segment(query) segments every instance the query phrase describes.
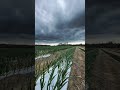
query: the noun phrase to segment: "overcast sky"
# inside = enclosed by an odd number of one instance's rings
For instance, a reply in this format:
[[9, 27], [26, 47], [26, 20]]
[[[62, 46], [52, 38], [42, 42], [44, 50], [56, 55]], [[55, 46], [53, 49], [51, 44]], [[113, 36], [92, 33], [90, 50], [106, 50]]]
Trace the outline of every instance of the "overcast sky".
[[62, 42], [77, 43], [84, 43], [85, 37], [85, 0], [35, 0], [35, 37], [36, 43], [43, 44], [54, 44]]
[[35, 1], [33, 0], [0, 0], [0, 44], [6, 43], [11, 44], [28, 44], [32, 43], [33, 44], [35, 40], [34, 33], [35, 35], [35, 9], [34, 11], [35, 7]]
[[[86, 34], [86, 42], [100, 42], [111, 41], [120, 42], [120, 29], [119, 31], [120, 25], [120, 14], [119, 10], [120, 10], [119, 0], [86, 0], [86, 13], [85, 10], [85, 0], [0, 0], [0, 43], [20, 43], [27, 44], [31, 42], [34, 43], [35, 40], [37, 42], [35, 43], [44, 44], [54, 44], [63, 42], [76, 43], [84, 43], [85, 37], [85, 32]], [[85, 12], [86, 14], [86, 28], [85, 25]], [[35, 37], [34, 39], [34, 35], [35, 33]]]
[[107, 42], [111, 41], [116, 42], [120, 42], [120, 1], [118, 0], [87, 0], [86, 3], [86, 30], [85, 34], [86, 32], [86, 38], [85, 36], [86, 43], [94, 43]]

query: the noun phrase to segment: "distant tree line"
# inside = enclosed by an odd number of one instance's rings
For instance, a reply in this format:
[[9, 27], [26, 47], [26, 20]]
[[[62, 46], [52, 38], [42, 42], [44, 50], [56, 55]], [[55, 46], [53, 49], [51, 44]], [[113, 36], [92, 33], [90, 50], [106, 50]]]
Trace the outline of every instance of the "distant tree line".
[[120, 43], [113, 43], [111, 40], [110, 42], [102, 43], [91, 44], [87, 44], [89, 43], [85, 44], [86, 47], [91, 47], [96, 48], [94, 47], [98, 48], [96, 47], [101, 48], [119, 48], [120, 47]]

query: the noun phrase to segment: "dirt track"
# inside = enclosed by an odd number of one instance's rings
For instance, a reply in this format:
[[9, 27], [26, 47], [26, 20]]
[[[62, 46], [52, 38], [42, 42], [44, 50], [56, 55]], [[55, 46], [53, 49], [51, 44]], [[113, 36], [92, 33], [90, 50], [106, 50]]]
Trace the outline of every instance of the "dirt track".
[[91, 84], [92, 90], [120, 90], [120, 83], [119, 85], [120, 81], [120, 69], [119, 71], [120, 67], [120, 62], [117, 61], [104, 52], [100, 49], [99, 50], [99, 54], [96, 59], [93, 66]]
[[35, 81], [34, 75], [34, 71], [33, 73], [25, 74], [26, 75], [19, 74], [4, 78], [5, 79], [0, 80], [0, 90], [34, 90], [34, 79]]
[[69, 79], [68, 90], [85, 90], [85, 53], [77, 47], [76, 48], [74, 55], [73, 63], [71, 69], [70, 78]]

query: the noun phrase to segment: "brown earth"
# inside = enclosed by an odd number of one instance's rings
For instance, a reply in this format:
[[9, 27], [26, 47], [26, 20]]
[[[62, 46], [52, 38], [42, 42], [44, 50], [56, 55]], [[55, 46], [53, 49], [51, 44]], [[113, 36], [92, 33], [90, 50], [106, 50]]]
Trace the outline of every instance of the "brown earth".
[[9, 77], [7, 77], [3, 79], [0, 80], [0, 90], [34, 90], [35, 85], [34, 84], [35, 80], [34, 75], [34, 73], [30, 73], [28, 74], [23, 75], [21, 74], [13, 75]]
[[79, 47], [76, 47], [76, 49], [74, 53], [73, 62], [72, 64], [70, 76], [68, 84], [68, 90], [85, 90], [85, 54], [81, 49], [80, 51]]
[[120, 62], [117, 61], [111, 57], [111, 56], [104, 52], [100, 49], [99, 50], [99, 54], [96, 59], [93, 65], [91, 84], [91, 90], [120, 90], [120, 83], [119, 85], [120, 81], [120, 69], [119, 71], [120, 67]]

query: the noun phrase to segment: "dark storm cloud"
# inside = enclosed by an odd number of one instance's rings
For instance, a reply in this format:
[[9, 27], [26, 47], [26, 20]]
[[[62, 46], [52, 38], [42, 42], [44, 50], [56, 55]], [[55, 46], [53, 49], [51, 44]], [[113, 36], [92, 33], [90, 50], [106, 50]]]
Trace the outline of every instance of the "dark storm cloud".
[[[4, 37], [5, 40], [6, 36], [12, 39], [10, 36], [12, 35], [15, 36], [15, 35], [18, 36], [25, 34], [28, 35], [32, 35], [33, 37], [34, 33], [34, 29], [35, 25], [34, 22], [35, 24], [34, 19], [34, 0], [1, 0], [0, 3], [0, 34], [3, 38]], [[27, 39], [27, 36], [26, 37]]]
[[118, 39], [118, 35], [120, 35], [120, 29], [119, 31], [120, 25], [120, 14], [119, 9], [120, 11], [120, 5], [119, 7], [120, 2], [117, 0], [103, 0], [105, 1], [101, 0], [89, 0], [91, 1], [86, 1], [86, 40], [88, 40], [89, 42], [90, 36], [92, 40], [91, 41], [94, 39], [97, 39], [94, 41], [101, 41], [101, 43], [103, 39], [103, 41], [107, 40], [105, 41], [111, 41], [109, 40], [114, 41], [116, 36], [116, 39]]
[[26, 45], [31, 44], [35, 45], [33, 44], [35, 43], [33, 39], [35, 37], [33, 35], [29, 34], [17, 34], [17, 35], [13, 33], [14, 34], [0, 34], [0, 44], [28, 44]]
[[36, 0], [35, 5], [35, 33], [36, 41], [43, 42], [49, 42], [53, 43], [54, 42], [58, 43], [60, 42], [77, 41], [84, 41], [84, 36], [85, 30], [84, 25], [85, 27], [85, 14], [84, 16], [85, 10], [85, 1], [83, 0], [68, 0], [70, 1], [62, 0]]
[[75, 28], [71, 29], [70, 28], [66, 29], [61, 30], [63, 31], [59, 30], [54, 31], [56, 32], [46, 34], [36, 35], [36, 40], [44, 41], [44, 40], [48, 41], [46, 40], [50, 41], [55, 42], [53, 41], [59, 42], [64, 41], [62, 42], [66, 41], [73, 40], [71, 41], [82, 39], [80, 40], [84, 40], [85, 33], [84, 35], [85, 31], [84, 28]]
[[84, 10], [83, 12], [78, 14], [79, 15], [75, 15], [77, 16], [75, 17], [68, 22], [63, 21], [65, 22], [58, 22], [57, 27], [58, 28], [62, 30], [62, 29], [67, 28], [75, 28], [84, 27], [85, 25], [85, 15]]

